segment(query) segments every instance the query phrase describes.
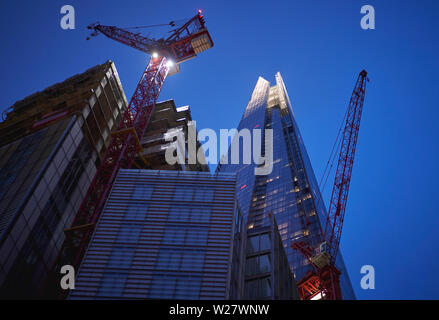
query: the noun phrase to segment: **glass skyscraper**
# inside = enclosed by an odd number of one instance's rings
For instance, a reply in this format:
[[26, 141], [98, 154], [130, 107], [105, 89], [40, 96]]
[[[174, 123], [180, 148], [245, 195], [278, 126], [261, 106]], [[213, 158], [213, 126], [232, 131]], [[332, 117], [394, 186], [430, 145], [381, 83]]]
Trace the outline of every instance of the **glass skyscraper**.
[[[273, 87], [268, 81], [260, 77], [258, 81], [237, 130], [273, 129], [273, 171], [267, 175], [255, 175], [256, 163], [242, 164], [242, 146], [240, 150], [240, 164], [229, 164], [223, 163], [218, 166], [217, 171], [222, 172], [237, 172], [237, 184], [236, 188], [237, 198], [244, 218], [247, 222], [249, 228], [262, 228], [270, 223], [269, 214], [274, 215], [290, 267], [298, 281], [312, 268], [301, 254], [290, 247], [292, 243], [299, 240], [315, 245], [322, 241], [322, 237], [320, 224], [324, 222], [327, 212], [305, 147], [298, 128], [287, 92], [280, 73], [275, 75], [276, 83]], [[340, 279], [343, 299], [356, 299], [341, 255], [339, 252], [336, 264], [342, 273]], [[264, 151], [264, 134], [262, 134], [262, 146]], [[223, 158], [230, 159], [230, 155]]]

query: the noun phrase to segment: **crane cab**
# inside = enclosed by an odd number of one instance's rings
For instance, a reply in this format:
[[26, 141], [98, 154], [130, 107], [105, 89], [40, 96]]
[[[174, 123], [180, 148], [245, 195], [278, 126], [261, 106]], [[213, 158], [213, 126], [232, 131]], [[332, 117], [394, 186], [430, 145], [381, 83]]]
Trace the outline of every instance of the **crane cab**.
[[311, 259], [312, 263], [316, 265], [320, 269], [330, 264], [331, 257], [330, 250], [330, 246], [326, 241], [321, 243], [315, 248], [314, 255]]

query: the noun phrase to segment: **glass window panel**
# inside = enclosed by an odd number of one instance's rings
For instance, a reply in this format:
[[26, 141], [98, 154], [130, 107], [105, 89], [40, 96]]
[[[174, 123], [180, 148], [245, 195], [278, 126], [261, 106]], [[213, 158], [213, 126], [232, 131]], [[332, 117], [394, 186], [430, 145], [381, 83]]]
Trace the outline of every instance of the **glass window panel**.
[[120, 297], [122, 294], [125, 283], [127, 277], [127, 273], [120, 273], [106, 272], [103, 277], [101, 281], [101, 284], [98, 291], [98, 295]]
[[162, 299], [173, 299], [177, 278], [176, 276], [168, 275], [154, 274], [149, 290], [149, 298]]
[[128, 268], [132, 265], [131, 264], [134, 254], [135, 248], [133, 247], [113, 247], [108, 264], [107, 266], [111, 268]]
[[247, 247], [248, 252], [251, 253], [259, 251], [259, 236], [251, 236], [253, 237], [249, 237], [249, 239]]
[[249, 276], [254, 275], [258, 273], [258, 257], [250, 257], [252, 258], [248, 258], [246, 262], [246, 275]]
[[126, 210], [124, 218], [130, 220], [142, 220], [146, 219], [147, 206], [141, 206], [133, 204], [131, 204]]
[[132, 199], [144, 200], [148, 200], [151, 199], [154, 187], [153, 185], [141, 184], [135, 184], [132, 196]]
[[138, 241], [140, 237], [141, 229], [142, 231], [142, 226], [138, 224], [122, 224], [119, 230], [117, 241], [124, 242], [132, 242], [134, 243]]
[[270, 259], [269, 254], [265, 254], [267, 255], [263, 255], [259, 256], [259, 271], [262, 273], [271, 271], [270, 270]]
[[260, 237], [260, 251], [267, 250], [269, 250], [271, 246], [269, 234], [262, 234]]

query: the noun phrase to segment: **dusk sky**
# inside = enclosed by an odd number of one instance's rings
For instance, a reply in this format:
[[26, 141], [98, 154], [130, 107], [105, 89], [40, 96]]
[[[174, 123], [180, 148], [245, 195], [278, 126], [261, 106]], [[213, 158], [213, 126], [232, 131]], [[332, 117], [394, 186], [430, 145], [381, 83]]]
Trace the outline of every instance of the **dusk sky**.
[[[167, 23], [172, 20], [189, 18], [202, 8], [214, 45], [212, 49], [181, 65], [180, 73], [167, 79], [159, 100], [174, 99], [177, 106], [189, 105], [198, 129], [209, 128], [215, 130], [236, 128], [259, 76], [273, 83], [275, 72], [280, 71], [285, 82], [299, 127], [318, 181], [322, 175], [359, 72], [366, 68], [370, 78], [367, 89], [341, 244], [342, 253], [358, 299], [438, 299], [439, 241], [438, 231], [439, 223], [437, 192], [439, 153], [438, 147], [439, 37], [439, 2], [435, 0], [397, 0], [233, 1], [102, 1], [0, 1], [0, 37], [2, 41], [0, 52], [1, 87], [0, 106], [2, 111], [24, 97], [109, 59], [114, 61], [128, 100], [149, 60], [147, 55], [102, 36], [86, 41], [88, 24], [98, 21], [105, 25], [130, 26]], [[69, 3], [75, 8], [76, 30], [64, 30], [60, 27], [61, 7]], [[360, 286], [362, 265], [373, 265], [376, 273], [376, 290], [362, 290]], [[360, 25], [362, 5], [371, 5], [375, 8], [376, 30], [363, 30]], [[331, 176], [323, 195], [328, 206], [333, 176]]]

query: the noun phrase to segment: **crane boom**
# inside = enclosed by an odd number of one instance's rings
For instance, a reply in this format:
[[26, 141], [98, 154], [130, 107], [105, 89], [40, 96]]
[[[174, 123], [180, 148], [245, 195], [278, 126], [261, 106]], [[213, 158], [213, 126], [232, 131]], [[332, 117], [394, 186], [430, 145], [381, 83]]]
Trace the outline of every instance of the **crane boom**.
[[118, 27], [114, 26], [109, 26], [97, 24], [93, 24], [89, 26], [88, 25], [88, 29], [93, 29], [94, 31], [91, 36], [95, 36], [99, 34], [99, 32], [112, 39], [119, 42], [146, 53], [148, 53], [152, 50], [157, 46], [157, 42], [142, 35], [138, 33], [134, 33]]
[[339, 277], [340, 272], [335, 265], [343, 224], [355, 153], [364, 101], [367, 77], [367, 73], [364, 69], [359, 75], [350, 100], [346, 116], [342, 138], [341, 145], [329, 210], [326, 219], [325, 227], [323, 231], [322, 237], [324, 241], [316, 248], [312, 247], [304, 241], [292, 243], [291, 247], [295, 250], [299, 251], [312, 266], [314, 270], [310, 270], [298, 283], [299, 291], [302, 299], [307, 300], [318, 298], [332, 300], [342, 300]]
[[180, 27], [174, 30], [170, 36], [166, 39], [162, 38], [157, 40], [148, 38], [138, 33], [134, 33], [119, 27], [102, 25], [97, 23], [89, 25], [88, 29], [94, 30], [91, 36], [96, 36], [100, 33], [114, 40], [138, 50], [149, 54], [156, 53], [178, 64], [189, 59], [194, 57], [199, 53], [213, 46], [212, 40], [205, 26], [205, 21], [200, 9], [197, 14]]
[[153, 112], [159, 94], [170, 69], [169, 61], [179, 63], [193, 57], [198, 53], [208, 49], [213, 45], [207, 30], [204, 25], [204, 20], [200, 10], [197, 15], [189, 20], [183, 27], [176, 29], [170, 37], [166, 40], [155, 41], [119, 28], [99, 25], [93, 25], [89, 28], [94, 29], [94, 36], [99, 31], [112, 39], [147, 53], [153, 54], [146, 69], [143, 73], [127, 108], [124, 113], [116, 131], [112, 133], [110, 143], [84, 198], [70, 228], [65, 230], [65, 238], [60, 252], [56, 260], [48, 286], [44, 289], [49, 296], [57, 295], [66, 296], [67, 291], [61, 292], [59, 286], [59, 270], [64, 265], [71, 265], [76, 269], [82, 259], [111, 188], [113, 182], [120, 168], [130, 168], [135, 158], [142, 150], [140, 142]]
[[364, 101], [367, 77], [367, 73], [364, 69], [359, 75], [350, 100], [346, 117], [346, 121], [343, 132], [339, 157], [335, 177], [330, 204], [323, 235], [330, 247], [330, 254], [332, 262], [335, 262], [338, 251], [346, 207], [356, 148], [360, 124]]

